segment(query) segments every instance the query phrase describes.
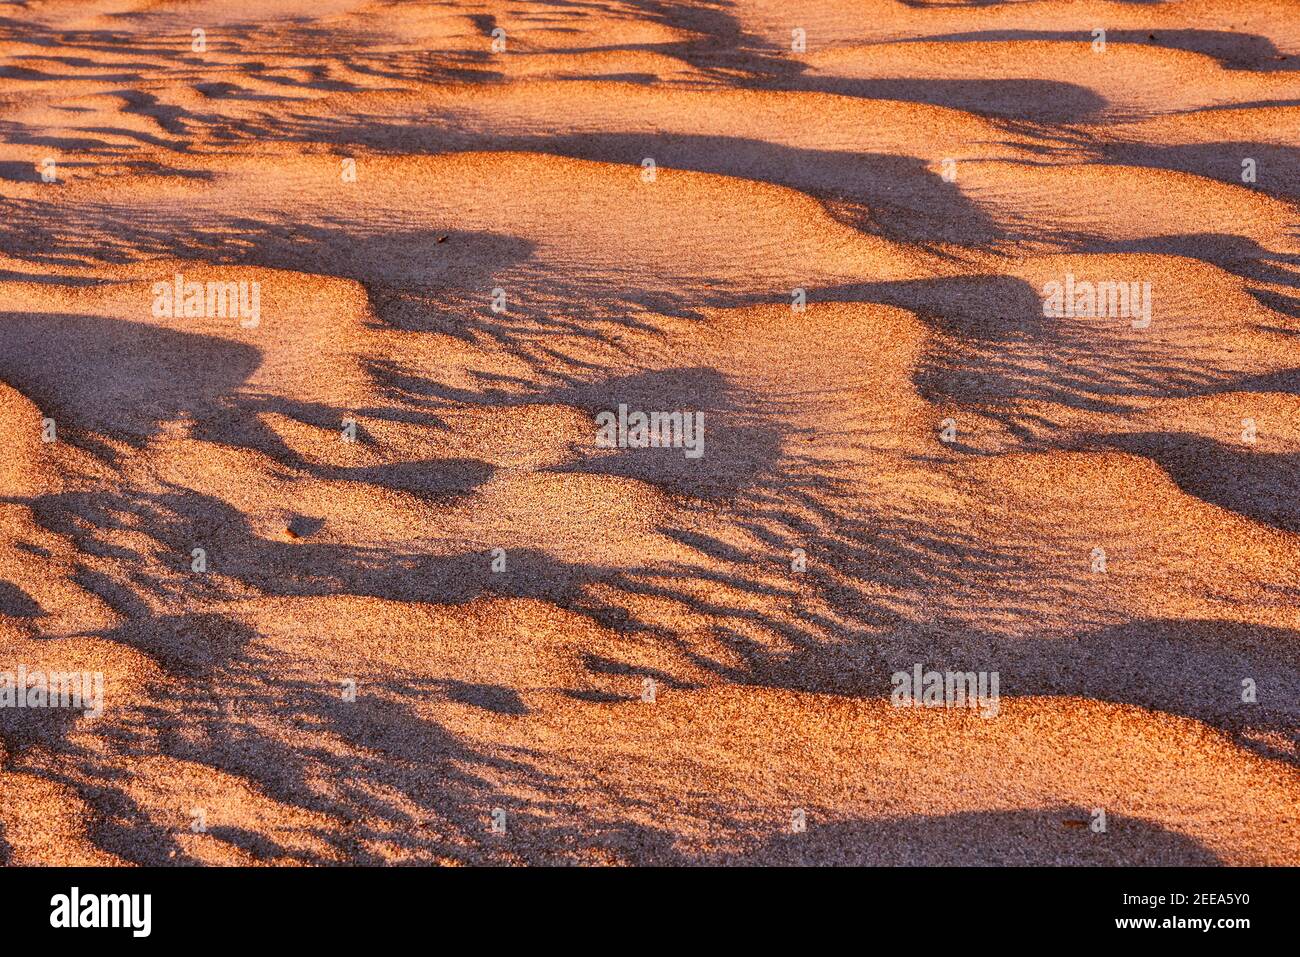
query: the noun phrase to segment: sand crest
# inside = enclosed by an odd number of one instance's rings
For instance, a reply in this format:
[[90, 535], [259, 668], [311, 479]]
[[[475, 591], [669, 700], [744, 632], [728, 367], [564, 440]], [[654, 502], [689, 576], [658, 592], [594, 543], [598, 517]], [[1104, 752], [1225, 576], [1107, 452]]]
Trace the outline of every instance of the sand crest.
[[0, 861], [9, 864], [1300, 864], [1300, 236], [1300, 8], [1293, 3], [932, 2], [436, 4], [382, 0], [47, 0], [3, 5], [0, 141]]

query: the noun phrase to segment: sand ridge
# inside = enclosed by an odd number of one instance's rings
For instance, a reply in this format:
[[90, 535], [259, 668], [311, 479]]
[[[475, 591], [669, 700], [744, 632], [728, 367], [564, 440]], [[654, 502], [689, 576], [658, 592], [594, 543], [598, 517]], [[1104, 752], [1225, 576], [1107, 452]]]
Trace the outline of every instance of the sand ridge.
[[[0, 5], [0, 435], [0, 668], [103, 675], [105, 710], [0, 707], [0, 859], [9, 864], [1300, 864], [1300, 667], [1297, 383], [1300, 5], [917, 2], [509, 4], [275, 0], [48, 0]], [[890, 679], [915, 667], [999, 674], [996, 717], [963, 708], [893, 707]], [[619, 410], [703, 415], [702, 451], [598, 443], [598, 416]], [[1149, 287], [1149, 314], [1044, 313], [1051, 283]]]

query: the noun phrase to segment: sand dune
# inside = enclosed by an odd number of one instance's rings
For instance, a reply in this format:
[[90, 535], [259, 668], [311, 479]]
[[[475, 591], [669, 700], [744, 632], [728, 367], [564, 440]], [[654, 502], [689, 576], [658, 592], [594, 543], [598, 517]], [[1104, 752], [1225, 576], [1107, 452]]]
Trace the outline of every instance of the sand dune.
[[[924, 1], [432, 5], [392, 0], [46, 0], [0, 4], [0, 430], [0, 859], [9, 864], [1300, 864], [1300, 472], [1300, 6], [1293, 4]], [[897, 707], [894, 677], [915, 668], [998, 675], [993, 707]], [[619, 410], [704, 415], [698, 450], [600, 441], [602, 417]], [[99, 675], [103, 708], [18, 706], [4, 698], [5, 673]], [[1052, 314], [1048, 289], [1067, 284], [1116, 298]]]

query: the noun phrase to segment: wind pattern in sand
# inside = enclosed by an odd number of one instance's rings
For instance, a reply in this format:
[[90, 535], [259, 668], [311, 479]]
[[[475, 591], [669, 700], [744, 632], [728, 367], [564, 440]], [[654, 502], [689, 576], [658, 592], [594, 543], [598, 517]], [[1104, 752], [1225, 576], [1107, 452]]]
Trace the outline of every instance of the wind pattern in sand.
[[[0, 706], [0, 860], [12, 864], [579, 863], [1300, 864], [1300, 4], [1194, 0], [1177, 3], [752, 0], [448, 3], [371, 0], [29, 0], [0, 5], [0, 672], [101, 674], [103, 711]], [[916, 668], [999, 675], [997, 711], [899, 705], [892, 681]], [[597, 417], [620, 410], [701, 415], [703, 451], [597, 441]], [[1046, 314], [1047, 288], [1149, 288], [1150, 315]], [[231, 293], [224, 309], [188, 294], [211, 283]]]

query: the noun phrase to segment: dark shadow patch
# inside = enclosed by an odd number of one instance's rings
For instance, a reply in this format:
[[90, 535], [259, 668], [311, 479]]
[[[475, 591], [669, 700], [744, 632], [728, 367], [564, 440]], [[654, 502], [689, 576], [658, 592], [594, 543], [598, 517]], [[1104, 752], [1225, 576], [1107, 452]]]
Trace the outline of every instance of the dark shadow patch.
[[484, 684], [473, 684], [456, 681], [449, 681], [445, 683], [450, 700], [482, 709], [497, 714], [509, 716], [522, 716], [529, 713], [528, 707], [515, 689], [500, 685]]
[[1104, 445], [1146, 457], [1157, 463], [1184, 492], [1200, 500], [1229, 510], [1244, 517], [1286, 532], [1300, 532], [1300, 455], [1267, 453], [1243, 442], [1235, 445], [1188, 433], [1157, 433], [1153, 432], [1106, 437]]
[[151, 657], [173, 676], [188, 678], [202, 678], [222, 669], [241, 657], [246, 647], [257, 639], [257, 633], [239, 620], [225, 615], [213, 613], [193, 613], [133, 620], [100, 636], [137, 649]]
[[[162, 423], [188, 417], [201, 419], [216, 412], [259, 366], [262, 356], [258, 348], [203, 334], [177, 332], [146, 323], [82, 315], [26, 314], [5, 313], [0, 318], [6, 332], [0, 344], [0, 377], [31, 397], [47, 415], [80, 429], [112, 434], [142, 445]], [[141, 300], [141, 311], [148, 310], [150, 300]]]
[[1053, 80], [1023, 79], [982, 80], [977, 78], [954, 80], [899, 78], [847, 78], [804, 75], [788, 85], [787, 89], [816, 92], [874, 100], [893, 100], [951, 108], [975, 114], [1046, 123], [1084, 123], [1097, 118], [1107, 109], [1107, 100], [1088, 87], [1079, 84]]
[[810, 814], [804, 832], [782, 834], [751, 851], [701, 863], [723, 863], [735, 865], [860, 866], [1207, 866], [1223, 862], [1200, 842], [1142, 819], [1108, 813], [1105, 833], [1069, 826], [1069, 822], [1092, 821], [1091, 809], [1066, 807], [1037, 810], [964, 812], [931, 816], [917, 815], [876, 820], [860, 819], [821, 824]]
[[41, 606], [16, 584], [5, 580], [0, 580], [0, 615], [22, 618], [32, 618], [39, 617], [45, 614]]

